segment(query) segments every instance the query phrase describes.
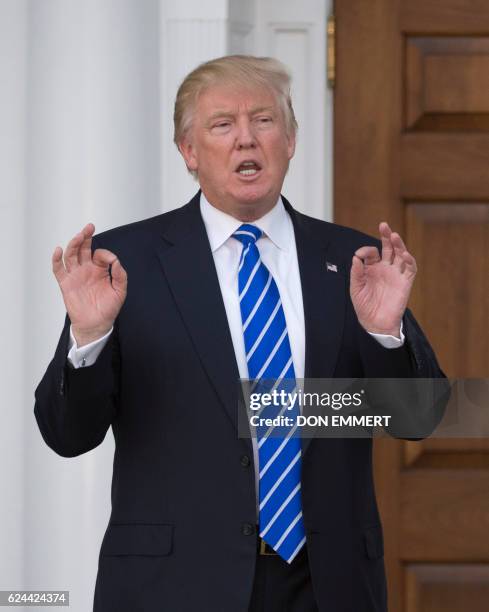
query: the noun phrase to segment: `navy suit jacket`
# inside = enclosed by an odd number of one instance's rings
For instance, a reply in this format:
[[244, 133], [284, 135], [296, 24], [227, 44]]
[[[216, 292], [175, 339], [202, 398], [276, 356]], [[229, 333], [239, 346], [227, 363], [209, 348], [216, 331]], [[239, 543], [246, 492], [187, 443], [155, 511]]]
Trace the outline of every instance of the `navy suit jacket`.
[[[104, 247], [116, 253], [128, 274], [128, 293], [111, 337], [94, 365], [75, 370], [66, 362], [70, 323], [67, 317], [57, 349], [36, 392], [35, 416], [46, 443], [63, 457], [77, 456], [98, 446], [111, 426], [115, 440], [112, 489], [112, 513], [101, 547], [94, 601], [95, 612], [197, 612], [247, 612], [252, 589], [257, 549], [255, 484], [251, 441], [237, 436], [238, 370], [214, 262], [200, 211], [198, 194], [180, 209], [96, 235], [93, 247]], [[368, 439], [315, 439], [303, 441], [302, 480], [303, 509], [312, 581], [319, 609], [330, 612], [383, 612], [387, 611], [382, 529], [375, 498], [372, 471], [372, 441]], [[362, 233], [302, 215], [286, 203], [296, 235], [305, 317], [305, 376], [318, 378], [395, 377], [443, 377], [429, 344], [409, 311], [404, 315], [405, 345], [400, 349], [385, 350], [359, 326], [349, 295], [349, 272], [353, 252], [362, 245], [379, 243]], [[327, 272], [326, 261], [336, 264], [338, 273]]]

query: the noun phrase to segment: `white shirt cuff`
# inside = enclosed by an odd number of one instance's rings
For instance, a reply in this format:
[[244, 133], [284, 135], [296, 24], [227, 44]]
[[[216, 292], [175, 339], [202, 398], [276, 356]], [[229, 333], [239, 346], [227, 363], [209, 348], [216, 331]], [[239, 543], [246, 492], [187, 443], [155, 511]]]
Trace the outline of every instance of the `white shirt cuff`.
[[82, 347], [78, 348], [76, 341], [73, 335], [71, 325], [70, 328], [70, 338], [68, 355], [68, 359], [75, 369], [82, 367], [87, 367], [93, 365], [107, 342], [113, 330], [113, 327], [102, 337]]
[[381, 334], [368, 332], [380, 344], [385, 348], [389, 349], [393, 349], [401, 347], [404, 345], [405, 337], [403, 333], [403, 323], [401, 319], [400, 334], [400, 338], [390, 335]]

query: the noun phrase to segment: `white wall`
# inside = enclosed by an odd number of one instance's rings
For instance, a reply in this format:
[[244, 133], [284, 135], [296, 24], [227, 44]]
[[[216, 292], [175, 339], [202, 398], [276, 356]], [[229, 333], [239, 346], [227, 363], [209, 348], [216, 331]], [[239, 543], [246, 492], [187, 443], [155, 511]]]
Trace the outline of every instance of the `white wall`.
[[61, 459], [44, 445], [33, 416], [33, 391], [52, 355], [63, 320], [63, 305], [50, 268], [51, 253], [57, 244], [63, 245], [89, 219], [101, 230], [160, 212], [185, 202], [197, 190], [172, 142], [172, 108], [177, 87], [186, 72], [202, 61], [231, 52], [276, 55], [292, 68], [295, 104], [300, 126], [299, 145], [284, 190], [298, 208], [325, 219], [331, 216], [331, 96], [325, 88], [325, 40], [327, 3], [316, 0], [180, 0], [0, 0], [0, 208], [3, 287], [0, 312], [2, 348], [0, 355], [1, 396], [0, 461], [0, 589], [70, 589], [72, 611], [85, 612], [91, 609], [98, 550], [109, 512], [113, 441], [111, 433], [99, 448], [77, 459]]
[[23, 501], [24, 465], [25, 453], [23, 439], [25, 424], [24, 408], [28, 395], [25, 379], [23, 343], [24, 329], [24, 261], [28, 259], [23, 235], [25, 191], [25, 134], [26, 76], [25, 72], [27, 48], [26, 17], [26, 4], [21, 0], [4, 0], [1, 5], [0, 27], [0, 225], [3, 234], [0, 243], [0, 256], [2, 275], [2, 289], [0, 303], [0, 335], [2, 346], [0, 353], [0, 497], [0, 589], [23, 587], [23, 540], [24, 526]]

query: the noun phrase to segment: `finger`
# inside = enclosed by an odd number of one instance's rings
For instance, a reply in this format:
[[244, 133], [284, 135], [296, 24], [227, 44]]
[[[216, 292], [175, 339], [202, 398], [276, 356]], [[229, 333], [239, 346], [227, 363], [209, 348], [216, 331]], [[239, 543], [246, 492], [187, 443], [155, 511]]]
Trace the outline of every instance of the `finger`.
[[63, 249], [59, 246], [55, 248], [52, 257], [52, 269], [55, 276], [59, 284], [66, 277], [67, 273], [64, 266], [63, 261]]
[[373, 246], [365, 246], [360, 248], [356, 251], [354, 255], [362, 260], [366, 265], [370, 265], [377, 262], [381, 260], [379, 252], [377, 248]]
[[402, 256], [404, 252], [408, 252], [399, 234], [395, 232], [391, 233], [391, 242], [393, 246], [394, 250], [394, 259], [392, 263], [397, 267], [401, 267], [403, 260]]
[[393, 241], [395, 247], [400, 247], [403, 251], [407, 251], [407, 248], [400, 235], [396, 232], [392, 232], [391, 236], [391, 240]]
[[105, 249], [96, 249], [93, 254], [92, 258], [92, 262], [96, 265], [100, 267], [106, 268], [108, 270], [109, 266], [113, 264], [117, 260], [117, 256], [109, 250]]
[[72, 238], [65, 249], [64, 258], [65, 267], [68, 272], [79, 265], [78, 260], [78, 255], [80, 247], [83, 241], [83, 235], [80, 231]]
[[394, 250], [393, 246], [391, 242], [391, 237], [392, 231], [390, 227], [386, 222], [382, 222], [379, 226], [379, 231], [381, 239], [382, 245], [382, 261], [388, 264], [392, 264], [394, 256]]
[[417, 274], [417, 266], [415, 258], [407, 251], [404, 251], [402, 255], [403, 263], [403, 272], [407, 272], [413, 275]]
[[95, 227], [91, 222], [84, 227], [82, 231], [83, 237], [83, 241], [80, 247], [78, 258], [79, 263], [81, 264], [90, 262], [92, 258], [92, 253], [91, 249], [92, 237], [95, 231]]
[[125, 297], [127, 290], [127, 274], [125, 270], [117, 258], [112, 264], [111, 268], [112, 284], [114, 289], [121, 297]]

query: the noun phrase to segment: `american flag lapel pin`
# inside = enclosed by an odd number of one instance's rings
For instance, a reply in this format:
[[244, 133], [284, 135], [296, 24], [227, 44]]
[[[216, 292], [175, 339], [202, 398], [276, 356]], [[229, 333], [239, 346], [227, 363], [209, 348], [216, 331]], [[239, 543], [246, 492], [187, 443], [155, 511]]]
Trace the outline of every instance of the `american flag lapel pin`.
[[326, 262], [326, 265], [327, 271], [334, 272], [338, 272], [337, 264], [336, 266], [335, 264], [328, 262]]

